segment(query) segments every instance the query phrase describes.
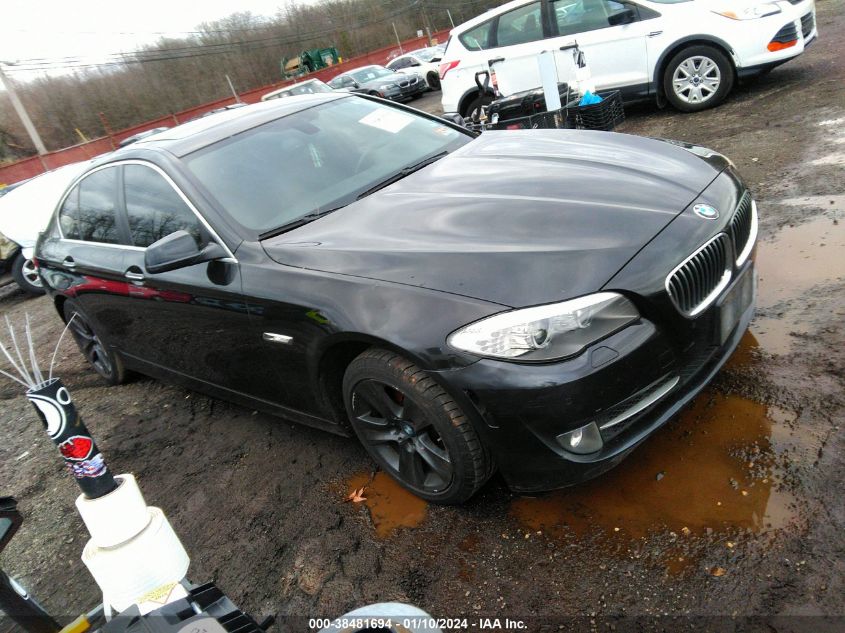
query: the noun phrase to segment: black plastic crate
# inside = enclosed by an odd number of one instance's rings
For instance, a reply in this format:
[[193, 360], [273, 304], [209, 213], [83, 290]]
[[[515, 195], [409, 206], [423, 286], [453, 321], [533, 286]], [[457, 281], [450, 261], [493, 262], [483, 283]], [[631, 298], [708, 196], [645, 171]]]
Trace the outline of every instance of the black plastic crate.
[[[530, 116], [548, 111], [547, 110], [543, 88], [537, 88], [519, 92], [494, 100], [487, 108], [488, 119], [493, 119], [497, 117], [501, 121]], [[566, 83], [558, 83], [558, 90], [561, 102], [565, 103], [568, 97], [568, 87]]]
[[550, 112], [542, 112], [528, 116], [499, 121], [485, 125], [485, 129], [496, 130], [537, 129], [557, 129], [574, 127], [574, 123], [568, 113], [567, 108], [562, 109]]
[[619, 91], [613, 91], [603, 95], [603, 99], [600, 103], [589, 105], [579, 106], [577, 101], [569, 103], [567, 107], [574, 123], [573, 127], [580, 129], [602, 130], [611, 131], [625, 120], [624, 109]]

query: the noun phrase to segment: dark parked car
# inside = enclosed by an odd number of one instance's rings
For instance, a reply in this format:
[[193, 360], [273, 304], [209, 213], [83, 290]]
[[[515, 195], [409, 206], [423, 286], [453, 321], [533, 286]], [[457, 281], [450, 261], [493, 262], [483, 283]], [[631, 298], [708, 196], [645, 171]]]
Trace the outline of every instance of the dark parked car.
[[337, 76], [328, 82], [329, 86], [334, 89], [382, 97], [396, 101], [407, 101], [421, 96], [428, 88], [424, 78], [417, 74], [405, 74], [392, 71], [380, 66], [372, 65], [349, 71]]
[[96, 372], [115, 385], [132, 369], [340, 434], [355, 434], [380, 466], [416, 494], [439, 503], [457, 503], [470, 497], [497, 468], [516, 491], [541, 490], [580, 482], [610, 469], [696, 395], [730, 356], [752, 317], [755, 294], [756, 205], [728, 159], [700, 147], [605, 132], [554, 130], [486, 132], [479, 137], [431, 115], [369, 97], [334, 93], [272, 101], [186, 124], [109, 155], [70, 188], [37, 248], [40, 274], [63, 320], [77, 314], [70, 328]]

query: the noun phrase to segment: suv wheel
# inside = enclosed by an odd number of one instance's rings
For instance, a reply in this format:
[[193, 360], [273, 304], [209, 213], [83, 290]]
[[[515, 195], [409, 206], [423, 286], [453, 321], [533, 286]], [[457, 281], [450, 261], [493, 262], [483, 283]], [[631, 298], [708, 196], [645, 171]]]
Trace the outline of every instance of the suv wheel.
[[45, 291], [37, 270], [32, 259], [27, 259], [19, 252], [12, 263], [11, 272], [14, 279], [19, 287], [31, 295], [43, 295]]
[[489, 105], [493, 100], [493, 96], [489, 94], [476, 94], [476, 96], [470, 101], [462, 115], [467, 121], [476, 121], [481, 114], [483, 108]]
[[684, 112], [694, 112], [718, 105], [724, 100], [732, 88], [734, 80], [734, 72], [730, 61], [719, 49], [705, 45], [695, 45], [682, 50], [671, 59], [664, 72], [663, 79], [663, 86], [667, 98], [674, 107]]
[[365, 448], [378, 465], [406, 488], [423, 499], [442, 504], [457, 504], [469, 499], [485, 482], [492, 473], [492, 460], [473, 426], [460, 408], [444, 390], [422, 370], [406, 359], [390, 351], [371, 348], [358, 356], [347, 368], [343, 382], [344, 400], [352, 428]]
[[440, 81], [439, 76], [437, 72], [432, 71], [427, 74], [426, 79], [427, 84], [431, 90], [440, 90]]

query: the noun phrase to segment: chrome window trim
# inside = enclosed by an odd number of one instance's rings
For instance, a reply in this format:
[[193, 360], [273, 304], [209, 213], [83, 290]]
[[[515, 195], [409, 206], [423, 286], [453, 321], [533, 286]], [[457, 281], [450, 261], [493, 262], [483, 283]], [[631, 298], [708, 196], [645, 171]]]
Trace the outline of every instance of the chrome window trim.
[[756, 242], [758, 231], [758, 216], [756, 202], [752, 197], [751, 206], [751, 229], [745, 245], [742, 251], [736, 259], [736, 267], [740, 268], [748, 258]]
[[188, 207], [209, 233], [212, 239], [218, 243], [224, 249], [228, 256], [218, 261], [223, 261], [237, 264], [238, 260], [226, 244], [188, 198], [165, 171], [151, 162], [138, 159], [126, 159], [105, 164], [86, 172], [77, 178], [63, 195], [54, 212], [57, 230], [62, 241], [92, 245], [96, 245], [134, 250], [145, 251], [147, 247], [140, 247], [133, 245], [114, 244], [66, 238], [63, 233], [59, 216], [66, 199], [73, 190], [87, 177], [99, 171], [125, 165], [138, 165], [147, 167], [158, 173], [171, 187]]
[[[732, 247], [730, 238], [725, 232], [720, 232], [699, 247], [679, 264], [667, 275], [664, 281], [664, 287], [666, 291], [679, 313], [688, 318], [693, 318], [708, 308], [717, 299], [719, 295], [728, 285], [732, 277]], [[670, 286], [670, 280], [678, 270], [682, 268], [705, 248], [715, 241], [722, 239], [726, 240], [726, 247], [725, 270], [721, 279], [714, 289], [703, 301], [690, 312], [685, 312], [681, 310], [671, 293]]]

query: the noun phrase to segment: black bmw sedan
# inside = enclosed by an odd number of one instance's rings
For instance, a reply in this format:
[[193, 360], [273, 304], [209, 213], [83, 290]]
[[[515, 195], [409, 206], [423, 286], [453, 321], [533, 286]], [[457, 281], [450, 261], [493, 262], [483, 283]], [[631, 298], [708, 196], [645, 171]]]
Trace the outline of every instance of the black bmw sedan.
[[498, 469], [514, 490], [533, 491], [573, 484], [612, 468], [699, 392], [732, 353], [752, 317], [755, 299], [754, 247], [757, 233], [756, 205], [729, 160], [705, 148], [613, 133], [566, 130], [486, 132], [479, 137], [433, 116], [367, 96], [326, 94], [271, 101], [187, 123], [108, 155], [71, 185], [37, 247], [40, 276], [92, 368], [113, 385], [135, 371], [360, 440], [377, 464], [420, 497], [445, 504], [468, 499]]

